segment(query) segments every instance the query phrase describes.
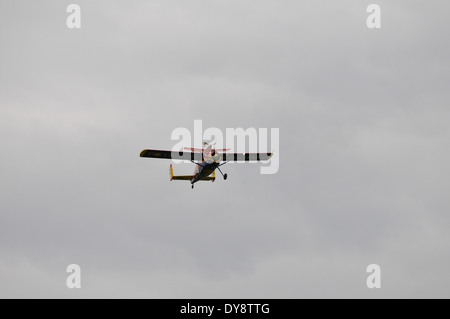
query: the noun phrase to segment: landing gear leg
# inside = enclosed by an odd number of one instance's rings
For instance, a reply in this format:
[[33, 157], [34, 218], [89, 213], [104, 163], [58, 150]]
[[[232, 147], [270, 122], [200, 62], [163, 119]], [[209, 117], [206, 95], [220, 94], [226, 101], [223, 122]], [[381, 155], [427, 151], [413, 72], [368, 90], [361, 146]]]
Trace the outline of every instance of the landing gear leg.
[[227, 174], [225, 173], [224, 175], [223, 173], [218, 166], [217, 168], [222, 175], [225, 181], [226, 179], [227, 181]]

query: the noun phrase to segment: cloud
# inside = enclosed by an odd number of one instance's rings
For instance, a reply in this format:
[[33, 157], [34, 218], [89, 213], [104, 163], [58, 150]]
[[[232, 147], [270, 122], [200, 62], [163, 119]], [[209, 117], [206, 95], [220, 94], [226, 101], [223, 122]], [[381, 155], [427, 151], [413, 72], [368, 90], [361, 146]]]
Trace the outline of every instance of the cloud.
[[[82, 9], [82, 29], [70, 31], [65, 25], [67, 3], [42, 2], [24, 5], [21, 1], [0, 3], [0, 38], [3, 44], [0, 56], [0, 170], [2, 199], [0, 203], [0, 297], [182, 297], [302, 298], [306, 297], [448, 297], [448, 228], [448, 140], [448, 49], [447, 4], [414, 1], [380, 2], [383, 22], [380, 30], [366, 29], [366, 2], [240, 1], [235, 3], [219, 1], [135, 1], [131, 6], [115, 1], [78, 1]], [[253, 127], [280, 128], [280, 171], [275, 175], [259, 175], [259, 165], [227, 165], [228, 180], [199, 184], [193, 192], [187, 183], [169, 181], [168, 162], [138, 158], [142, 148], [172, 148], [171, 133], [175, 127], [193, 128], [194, 119], [203, 119], [203, 127]], [[365, 287], [366, 266], [377, 262], [382, 267], [382, 289], [373, 292]], [[82, 289], [76, 292], [65, 288], [66, 266], [75, 262], [82, 268]], [[176, 173], [191, 173], [193, 166], [175, 165]]]

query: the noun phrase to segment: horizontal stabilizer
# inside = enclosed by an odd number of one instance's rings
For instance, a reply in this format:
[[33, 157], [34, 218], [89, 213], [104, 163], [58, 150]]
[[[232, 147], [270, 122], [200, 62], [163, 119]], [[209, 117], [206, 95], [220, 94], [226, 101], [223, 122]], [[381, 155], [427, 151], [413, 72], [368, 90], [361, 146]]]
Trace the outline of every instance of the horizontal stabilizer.
[[186, 176], [173, 176], [172, 180], [185, 180], [189, 181], [194, 177], [192, 176], [188, 175], [190, 176], [184, 175]]
[[173, 172], [173, 168], [171, 163], [170, 168], [170, 178], [171, 182], [173, 180], [186, 180], [190, 181], [193, 177], [192, 175], [178, 176], [174, 176]]

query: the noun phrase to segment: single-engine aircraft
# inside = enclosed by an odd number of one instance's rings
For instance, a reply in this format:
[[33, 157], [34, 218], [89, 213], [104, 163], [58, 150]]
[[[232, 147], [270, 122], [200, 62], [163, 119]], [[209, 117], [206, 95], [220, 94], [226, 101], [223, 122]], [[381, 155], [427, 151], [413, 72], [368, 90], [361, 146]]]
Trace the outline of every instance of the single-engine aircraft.
[[230, 149], [214, 149], [213, 145], [203, 141], [203, 148], [201, 149], [184, 147], [184, 151], [148, 150], [150, 149], [141, 150], [140, 157], [167, 159], [187, 160], [197, 165], [193, 175], [174, 176], [173, 171], [172, 164], [170, 164], [170, 180], [185, 180], [190, 181], [192, 189], [194, 187], [194, 183], [201, 181], [210, 181], [214, 182], [215, 178], [215, 170], [218, 169], [225, 181], [227, 178], [227, 174], [221, 171], [220, 166], [224, 165], [228, 162], [232, 162], [267, 161], [272, 157], [272, 153], [224, 153]]

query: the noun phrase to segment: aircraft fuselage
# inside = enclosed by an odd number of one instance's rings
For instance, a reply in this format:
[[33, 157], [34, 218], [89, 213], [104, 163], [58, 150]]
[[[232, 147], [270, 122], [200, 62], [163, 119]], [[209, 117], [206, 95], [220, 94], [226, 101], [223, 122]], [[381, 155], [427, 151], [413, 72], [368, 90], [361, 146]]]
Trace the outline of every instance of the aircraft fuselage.
[[215, 169], [219, 166], [219, 162], [209, 161], [203, 161], [202, 163], [197, 165], [195, 172], [192, 179], [191, 180], [191, 184], [193, 184], [200, 180], [207, 177], [214, 172]]

